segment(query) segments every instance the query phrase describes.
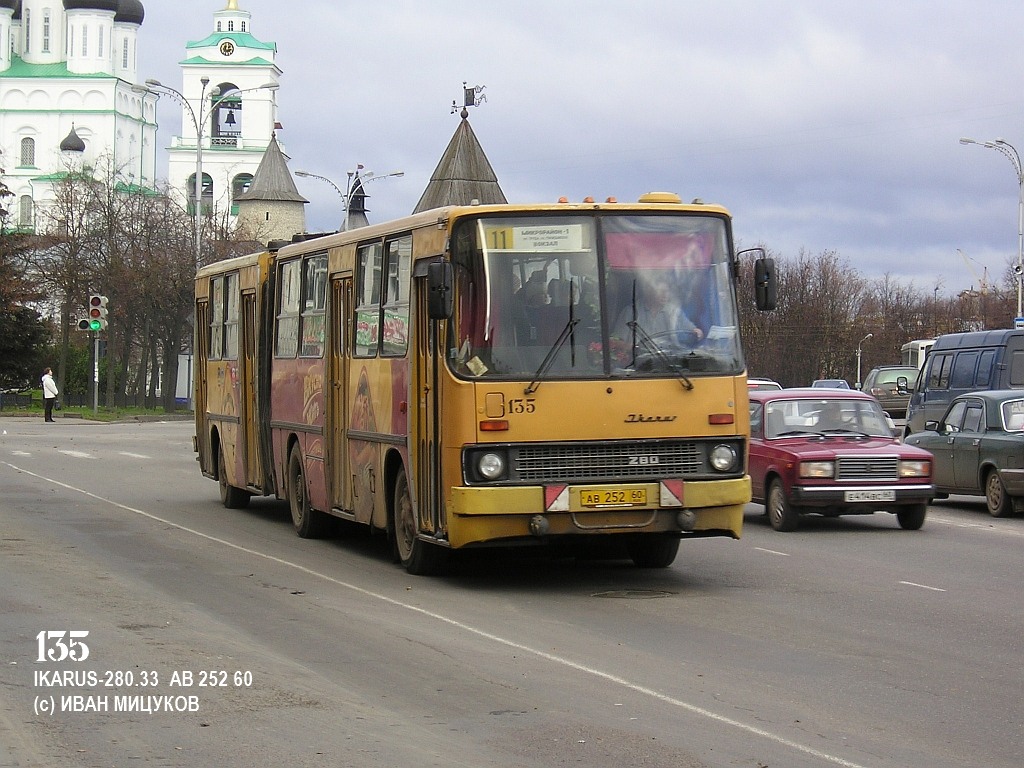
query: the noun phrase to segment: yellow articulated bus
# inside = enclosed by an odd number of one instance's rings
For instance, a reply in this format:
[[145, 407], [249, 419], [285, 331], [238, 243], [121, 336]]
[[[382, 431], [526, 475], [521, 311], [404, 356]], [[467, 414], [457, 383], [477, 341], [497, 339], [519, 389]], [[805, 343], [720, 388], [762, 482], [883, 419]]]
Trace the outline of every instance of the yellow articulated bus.
[[[749, 426], [746, 375], [738, 328], [736, 285], [739, 268], [728, 211], [716, 205], [683, 205], [676, 195], [653, 192], [634, 203], [457, 206], [429, 211], [391, 222], [292, 243], [204, 267], [196, 277], [196, 446], [202, 473], [218, 481], [225, 506], [243, 507], [254, 493], [288, 499], [296, 532], [304, 538], [321, 535], [331, 515], [387, 532], [395, 557], [412, 573], [434, 573], [452, 550], [475, 546], [614, 541], [641, 567], [668, 567], [683, 537], [739, 536], [750, 487], [745, 461]], [[771, 309], [775, 292], [773, 264], [761, 253], [756, 262], [758, 308]]]

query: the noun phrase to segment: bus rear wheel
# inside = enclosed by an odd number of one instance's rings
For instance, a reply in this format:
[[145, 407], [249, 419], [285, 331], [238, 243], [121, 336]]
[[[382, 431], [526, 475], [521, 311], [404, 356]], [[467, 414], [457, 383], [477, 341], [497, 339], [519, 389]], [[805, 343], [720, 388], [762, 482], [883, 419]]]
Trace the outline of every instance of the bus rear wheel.
[[228, 483], [226, 468], [226, 462], [223, 447], [218, 446], [218, 470], [217, 474], [221, 501], [225, 508], [234, 509], [243, 508], [248, 505], [250, 498], [250, 493]]
[[439, 546], [430, 544], [418, 538], [418, 527], [415, 517], [406, 473], [404, 469], [399, 471], [395, 482], [392, 509], [392, 525], [393, 545], [396, 558], [411, 575], [432, 575], [440, 571], [447, 559], [448, 551]]
[[324, 534], [327, 520], [324, 514], [311, 508], [308, 495], [300, 449], [295, 445], [290, 454], [288, 468], [288, 499], [293, 525], [296, 532], [301, 538], [318, 538]]

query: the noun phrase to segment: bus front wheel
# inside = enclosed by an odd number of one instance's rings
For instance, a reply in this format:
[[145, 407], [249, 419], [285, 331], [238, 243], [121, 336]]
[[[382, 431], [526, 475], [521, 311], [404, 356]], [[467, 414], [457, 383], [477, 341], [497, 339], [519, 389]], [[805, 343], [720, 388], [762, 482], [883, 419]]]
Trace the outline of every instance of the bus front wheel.
[[392, 508], [392, 523], [393, 545], [396, 558], [411, 575], [433, 575], [441, 569], [445, 562], [448, 551], [439, 546], [428, 544], [417, 537], [418, 530], [405, 469], [399, 471], [395, 484]]
[[308, 495], [300, 449], [295, 445], [290, 454], [288, 468], [288, 497], [290, 510], [294, 528], [297, 534], [303, 538], [318, 538], [324, 534], [326, 526], [326, 518], [324, 514], [311, 508]]
[[680, 538], [673, 536], [655, 534], [639, 535], [630, 540], [627, 546], [628, 554], [636, 566], [642, 568], [668, 568], [676, 558], [680, 543]]

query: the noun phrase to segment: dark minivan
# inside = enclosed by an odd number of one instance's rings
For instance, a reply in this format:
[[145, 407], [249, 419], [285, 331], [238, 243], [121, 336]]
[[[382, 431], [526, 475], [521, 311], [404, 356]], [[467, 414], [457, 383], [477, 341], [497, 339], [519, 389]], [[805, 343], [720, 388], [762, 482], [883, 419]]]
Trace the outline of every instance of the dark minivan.
[[936, 421], [941, 418], [950, 401], [958, 395], [973, 391], [995, 389], [1024, 389], [1024, 329], [996, 330], [942, 335], [938, 337], [929, 354], [910, 399], [904, 435], [924, 430], [925, 421]]

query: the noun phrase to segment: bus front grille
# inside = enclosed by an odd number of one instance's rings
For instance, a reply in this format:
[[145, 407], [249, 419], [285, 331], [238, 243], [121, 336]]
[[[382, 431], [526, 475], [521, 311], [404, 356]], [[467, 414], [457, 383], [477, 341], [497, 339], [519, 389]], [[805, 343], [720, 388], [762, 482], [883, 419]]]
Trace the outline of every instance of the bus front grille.
[[512, 480], [522, 482], [586, 482], [648, 479], [658, 477], [699, 477], [709, 473], [704, 445], [693, 441], [659, 441], [651, 442], [520, 445], [512, 450]]

